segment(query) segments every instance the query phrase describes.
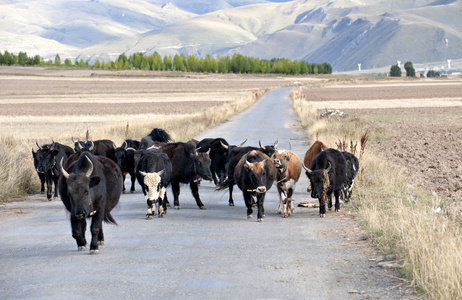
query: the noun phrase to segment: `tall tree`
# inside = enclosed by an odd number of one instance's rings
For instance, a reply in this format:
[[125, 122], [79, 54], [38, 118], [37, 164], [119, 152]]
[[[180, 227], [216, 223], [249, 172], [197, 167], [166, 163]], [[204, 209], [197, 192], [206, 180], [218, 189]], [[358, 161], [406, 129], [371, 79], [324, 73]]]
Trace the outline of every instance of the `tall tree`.
[[61, 60], [59, 54], [56, 54], [54, 61], [54, 65], [58, 67], [61, 66]]
[[415, 77], [415, 70], [411, 61], [409, 61], [404, 64], [404, 67], [406, 71], [406, 76], [409, 77]]

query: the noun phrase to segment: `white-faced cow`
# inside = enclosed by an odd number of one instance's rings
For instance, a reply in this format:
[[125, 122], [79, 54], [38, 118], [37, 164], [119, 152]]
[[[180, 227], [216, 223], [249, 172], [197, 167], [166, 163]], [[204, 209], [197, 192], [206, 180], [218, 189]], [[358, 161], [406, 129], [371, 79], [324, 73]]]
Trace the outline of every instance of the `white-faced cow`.
[[166, 202], [163, 201], [167, 190], [167, 186], [170, 184], [172, 172], [172, 164], [166, 153], [159, 149], [155, 149], [141, 150], [142, 152], [138, 163], [136, 167], [136, 176], [145, 196], [147, 196], [147, 202], [148, 210], [146, 216], [147, 219], [152, 219], [152, 217], [157, 215], [162, 218], [167, 212]]
[[229, 151], [236, 147], [241, 147], [245, 142], [245, 141], [239, 145], [235, 146], [230, 146], [226, 140], [222, 138], [206, 138], [197, 143], [196, 148], [197, 152], [206, 152], [210, 151], [209, 154], [211, 161], [211, 167], [210, 167], [213, 180], [216, 186], [223, 183], [227, 176], [228, 171], [229, 157]]
[[355, 182], [355, 178], [359, 170], [359, 161], [357, 157], [353, 154], [345, 151], [346, 152], [342, 152], [346, 160], [346, 180], [343, 192], [343, 197], [345, 201], [345, 203], [349, 203], [352, 193], [353, 187]]
[[[58, 180], [61, 175], [61, 171], [58, 165], [58, 163], [62, 158], [65, 162], [70, 155], [74, 153], [73, 149], [71, 147], [54, 142], [48, 147], [43, 147], [39, 152], [37, 171], [44, 174], [46, 184], [47, 188], [47, 199], [51, 201], [52, 197], [57, 199], [58, 195]], [[53, 191], [53, 184], [54, 186], [54, 194]]]
[[249, 146], [245, 147], [238, 147], [232, 148], [229, 153], [228, 176], [226, 180], [217, 187], [217, 190], [229, 189], [229, 206], [234, 206], [233, 193], [234, 186], [236, 183], [234, 177], [234, 172], [236, 167], [240, 160], [243, 156], [251, 151], [256, 150], [260, 151], [264, 153], [270, 157], [274, 152], [274, 145], [262, 146], [260, 142], [260, 148], [256, 147]]
[[341, 152], [335, 149], [330, 148], [319, 153], [313, 161], [310, 169], [303, 165], [311, 184], [311, 198], [319, 198], [320, 208], [320, 217], [325, 217], [326, 213], [326, 202], [328, 202], [329, 211], [332, 207], [332, 193], [334, 193], [336, 199], [335, 204], [335, 210], [337, 213], [340, 209], [339, 197], [343, 190], [344, 184], [346, 180], [346, 162], [345, 158]]
[[295, 186], [299, 179], [302, 167], [299, 157], [293, 152], [289, 150], [277, 150], [277, 143], [275, 146], [275, 151], [271, 158], [277, 170], [276, 182], [275, 182], [278, 192], [280, 201], [278, 209], [278, 213], [283, 215], [284, 218], [288, 217], [292, 213], [294, 212], [294, 207], [292, 199], [292, 196], [295, 189]]
[[[125, 184], [126, 174], [129, 174], [131, 178], [131, 185], [130, 192], [133, 193], [135, 192], [135, 184], [136, 180], [135, 167], [135, 153], [139, 146], [140, 142], [135, 140], [127, 139], [121, 146], [115, 149], [114, 153], [115, 161], [121, 170], [123, 175], [123, 180]], [[124, 183], [123, 189], [124, 194], [126, 189]]]
[[66, 208], [70, 213], [70, 219], [73, 237], [76, 241], [79, 251], [84, 249], [87, 243], [85, 238], [86, 224], [86, 219], [91, 217], [92, 220], [90, 228], [92, 236], [90, 246], [90, 254], [95, 254], [99, 253], [98, 244], [104, 245], [104, 237], [102, 225], [103, 220], [108, 223], [117, 224], [110, 212], [118, 204], [122, 189], [122, 175], [119, 167], [111, 160], [102, 156], [97, 156], [87, 152], [78, 152], [69, 157], [64, 166], [60, 163], [62, 171], [62, 175], [59, 182], [59, 190], [62, 202]]
[[[206, 209], [199, 196], [199, 184], [202, 179], [212, 181], [212, 176], [210, 170], [211, 161], [208, 152], [202, 153], [197, 153], [194, 146], [190, 144], [181, 142], [177, 142], [175, 143], [161, 143], [160, 146], [163, 151], [167, 154], [172, 163], [172, 173], [171, 184], [174, 197], [174, 208], [179, 210], [180, 183], [189, 184], [193, 195], [200, 209]], [[168, 206], [167, 194], [165, 198]]]
[[244, 199], [247, 209], [247, 218], [253, 218], [253, 212], [252, 207], [255, 202], [253, 197], [256, 197], [256, 203], [258, 210], [257, 217], [257, 221], [261, 222], [264, 215], [264, 201], [266, 193], [271, 187], [276, 177], [276, 169], [268, 156], [261, 151], [253, 150], [243, 156], [238, 163], [234, 171], [234, 179], [239, 188], [242, 190]]

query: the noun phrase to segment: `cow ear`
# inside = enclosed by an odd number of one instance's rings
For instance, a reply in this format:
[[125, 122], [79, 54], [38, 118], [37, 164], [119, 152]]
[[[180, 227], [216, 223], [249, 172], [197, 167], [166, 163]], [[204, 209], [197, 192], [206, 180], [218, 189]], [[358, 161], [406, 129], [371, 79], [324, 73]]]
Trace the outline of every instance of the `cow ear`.
[[97, 176], [94, 176], [90, 178], [90, 188], [91, 188], [99, 184], [101, 180], [101, 177]]
[[52, 156], [56, 156], [59, 152], [56, 148], [55, 150], [51, 151]]

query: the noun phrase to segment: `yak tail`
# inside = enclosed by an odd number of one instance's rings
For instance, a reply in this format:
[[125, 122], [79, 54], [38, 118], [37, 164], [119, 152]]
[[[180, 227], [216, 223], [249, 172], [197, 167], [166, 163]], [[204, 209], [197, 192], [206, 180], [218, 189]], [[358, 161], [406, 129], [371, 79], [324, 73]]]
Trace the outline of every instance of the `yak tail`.
[[227, 177], [229, 178], [227, 179], [216, 187], [216, 191], [224, 190], [227, 189], [235, 184], [234, 179], [235, 178], [231, 178]]
[[118, 225], [114, 218], [112, 216], [110, 212], [107, 212], [104, 217], [104, 221], [109, 224], [111, 224]]
[[160, 128], [154, 128], [149, 135], [152, 139], [153, 141], [164, 142], [171, 142], [173, 141], [170, 135], [164, 130]]

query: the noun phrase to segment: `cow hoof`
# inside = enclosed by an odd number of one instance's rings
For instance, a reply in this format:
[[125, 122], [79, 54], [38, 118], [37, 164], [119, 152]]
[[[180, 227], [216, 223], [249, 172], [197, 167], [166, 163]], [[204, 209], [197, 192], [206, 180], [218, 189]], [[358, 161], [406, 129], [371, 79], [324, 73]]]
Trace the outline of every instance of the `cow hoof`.
[[100, 241], [97, 243], [102, 246], [104, 245], [104, 240]]
[[285, 214], [284, 213], [283, 218], [288, 218], [289, 215]]
[[130, 193], [134, 194], [135, 192], [135, 190], [131, 190]]
[[150, 220], [154, 218], [153, 217], [151, 214], [147, 214], [146, 216], [146, 220]]
[[179, 210], [181, 208], [178, 206], [174, 206], [174, 210], [175, 209]]
[[206, 208], [207, 207], [203, 206], [198, 207], [202, 210], [206, 210]]
[[247, 219], [249, 219], [253, 218], [253, 215], [249, 215], [248, 214]]
[[166, 205], [166, 207], [171, 207], [169, 202], [167, 202]]
[[320, 214], [321, 219], [322, 218], [326, 217], [326, 214]]
[[124, 194], [127, 192], [124, 190], [121, 192]]
[[79, 246], [78, 249], [78, 251], [82, 251], [86, 249], [86, 247], [84, 246]]
[[158, 215], [158, 218], [163, 218], [164, 217], [164, 213], [162, 213]]
[[90, 255], [92, 255], [99, 254], [99, 250], [97, 249], [93, 249], [95, 250], [90, 250]]
[[262, 222], [262, 218], [258, 218], [257, 221], [258, 222]]
[[235, 206], [233, 202], [229, 202], [229, 206]]
[[341, 210], [339, 209], [335, 209], [335, 212], [339, 212]]
[[52, 198], [47, 198], [48, 201], [52, 201]]

